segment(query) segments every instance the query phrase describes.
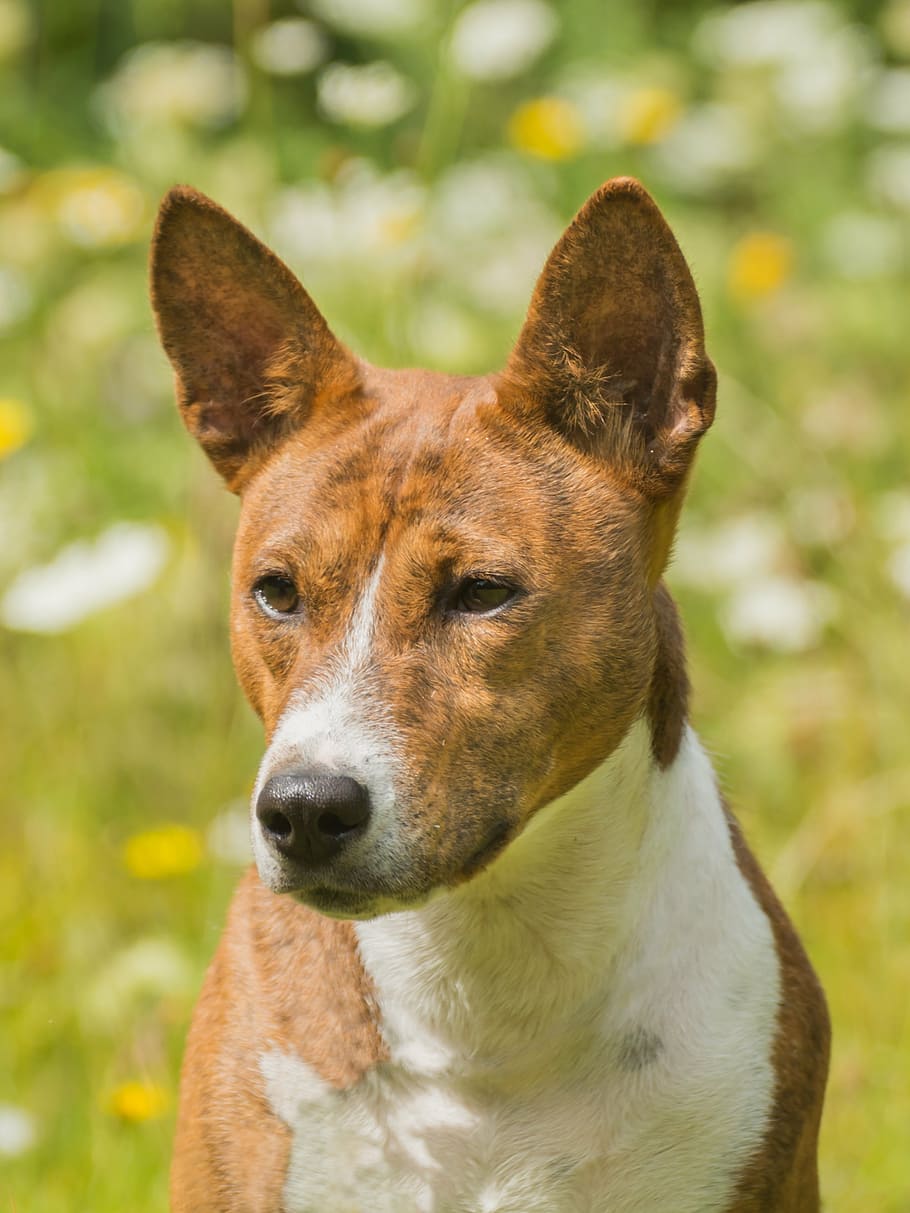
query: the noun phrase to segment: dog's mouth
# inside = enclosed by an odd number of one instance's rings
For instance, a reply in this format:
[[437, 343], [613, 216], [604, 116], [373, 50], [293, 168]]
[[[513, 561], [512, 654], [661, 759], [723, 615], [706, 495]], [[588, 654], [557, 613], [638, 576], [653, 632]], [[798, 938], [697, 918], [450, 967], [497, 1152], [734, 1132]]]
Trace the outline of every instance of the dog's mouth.
[[502, 816], [485, 833], [480, 844], [455, 869], [437, 871], [434, 878], [424, 869], [423, 879], [409, 881], [401, 869], [394, 873], [394, 879], [384, 878], [379, 871], [328, 865], [318, 874], [288, 862], [281, 863], [277, 870], [260, 870], [261, 877], [273, 892], [286, 895], [320, 913], [338, 919], [367, 919], [390, 913], [416, 909], [438, 894], [465, 884], [484, 870], [501, 854], [513, 837], [515, 823]]

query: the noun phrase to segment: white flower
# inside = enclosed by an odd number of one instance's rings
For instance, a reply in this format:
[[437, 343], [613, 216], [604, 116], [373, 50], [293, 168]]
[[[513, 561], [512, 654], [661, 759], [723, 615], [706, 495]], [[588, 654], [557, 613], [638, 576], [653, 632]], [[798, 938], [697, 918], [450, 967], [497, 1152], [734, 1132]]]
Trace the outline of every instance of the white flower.
[[735, 71], [744, 68], [771, 69], [773, 89], [792, 122], [806, 130], [830, 130], [843, 116], [846, 108], [863, 82], [873, 55], [868, 33], [857, 27], [845, 25], [836, 8], [822, 0], [760, 0], [711, 14], [698, 25], [693, 40], [696, 52], [715, 67]]
[[879, 130], [889, 133], [904, 133], [910, 131], [910, 68], [886, 70], [880, 74], [871, 89], [865, 108], [865, 116], [870, 125]]
[[251, 855], [249, 806], [240, 800], [229, 803], [212, 821], [206, 835], [207, 847], [212, 856], [226, 865], [244, 865], [250, 862]]
[[521, 226], [478, 248], [462, 248], [460, 257], [454, 249], [449, 272], [462, 287], [483, 307], [518, 316], [525, 308], [548, 253], [554, 244], [559, 229], [539, 225], [522, 230]]
[[751, 168], [759, 156], [759, 147], [755, 134], [742, 114], [731, 106], [718, 103], [709, 103], [690, 109], [652, 151], [651, 157], [655, 170], [677, 188], [694, 193], [704, 192]]
[[104, 964], [83, 996], [83, 1010], [90, 1023], [106, 1028], [122, 1021], [135, 1004], [144, 998], [186, 994], [193, 988], [194, 972], [186, 953], [169, 937], [151, 936], [133, 941]]
[[412, 255], [427, 193], [411, 174], [405, 171], [382, 175], [368, 162], [359, 159], [348, 164], [333, 185], [311, 183], [283, 190], [278, 195], [271, 215], [270, 234], [279, 250], [291, 259], [311, 263], [354, 262], [360, 267]]
[[889, 203], [906, 210], [910, 210], [910, 142], [877, 148], [868, 159], [867, 178], [871, 191]]
[[592, 146], [605, 149], [618, 146], [622, 140], [620, 115], [636, 85], [630, 81], [610, 76], [603, 70], [575, 67], [560, 81], [559, 92], [576, 107], [581, 116], [586, 134]]
[[506, 155], [492, 155], [453, 166], [439, 182], [432, 202], [430, 242], [435, 263], [441, 276], [485, 308], [512, 314], [524, 309], [536, 279], [559, 232], [560, 224], [537, 196], [527, 172], [516, 159]]
[[34, 1120], [24, 1109], [11, 1105], [3, 1104], [0, 1108], [0, 1156], [15, 1157], [25, 1152], [34, 1145], [37, 1135]]
[[864, 83], [873, 59], [872, 49], [866, 31], [853, 27], [844, 27], [802, 48], [802, 53], [785, 62], [781, 67], [774, 86], [779, 102], [793, 124], [800, 129], [811, 132], [831, 131], [846, 118], [848, 109]]
[[396, 38], [418, 27], [428, 15], [428, 0], [312, 0], [307, 7], [333, 27], [353, 35], [363, 37]]
[[323, 115], [333, 122], [368, 128], [386, 126], [396, 121], [411, 109], [416, 101], [417, 91], [414, 85], [387, 62], [378, 61], [360, 66], [338, 63], [331, 64], [321, 74], [317, 83], [318, 102]]
[[784, 562], [786, 554], [785, 538], [779, 522], [771, 513], [756, 512], [734, 518], [710, 530], [696, 530], [685, 521], [677, 539], [672, 565], [672, 578], [682, 583], [707, 591], [729, 588], [769, 573]]
[[273, 22], [257, 30], [251, 41], [250, 53], [254, 61], [263, 70], [277, 76], [293, 76], [311, 71], [327, 58], [329, 47], [324, 33], [315, 23], [301, 18], [285, 18]]
[[79, 541], [64, 548], [50, 563], [29, 569], [17, 576], [0, 601], [0, 620], [10, 629], [41, 633], [57, 633], [67, 630], [95, 612], [140, 593], [151, 585], [164, 565], [168, 551], [168, 538], [159, 526], [119, 522], [107, 529], [93, 542]]
[[528, 69], [552, 41], [557, 31], [557, 20], [553, 9], [542, 0], [476, 0], [459, 14], [453, 27], [450, 44], [450, 54], [455, 65], [464, 76], [480, 80], [499, 80], [513, 77]]
[[697, 26], [693, 38], [694, 49], [703, 58], [719, 67], [731, 67], [775, 65], [803, 59], [813, 54], [814, 47], [842, 23], [836, 9], [821, 0], [758, 0], [707, 15]]
[[332, 187], [319, 182], [279, 190], [272, 206], [269, 225], [271, 238], [284, 258], [305, 260], [333, 258], [342, 252], [342, 226]]
[[782, 576], [755, 579], [740, 586], [731, 596], [721, 614], [722, 626], [729, 640], [735, 643], [751, 644], [781, 652], [798, 652], [813, 647], [820, 639], [826, 625], [835, 614], [835, 603], [830, 588], [817, 583]]
[[432, 204], [434, 221], [440, 226], [445, 240], [477, 241], [480, 237], [499, 234], [525, 222], [530, 208], [536, 211], [540, 206], [526, 171], [511, 157], [492, 155], [470, 161], [457, 162], [443, 175], [436, 187]]
[[905, 256], [905, 238], [901, 223], [892, 217], [859, 212], [844, 212], [830, 219], [822, 234], [822, 246], [827, 261], [836, 272], [849, 279], [864, 279], [899, 273]]
[[220, 127], [234, 120], [244, 107], [247, 93], [245, 76], [238, 59], [229, 47], [188, 41], [169, 43], [145, 43], [128, 53], [111, 79], [97, 91], [97, 100], [111, 127], [119, 134], [136, 125], [165, 125], [199, 127]]

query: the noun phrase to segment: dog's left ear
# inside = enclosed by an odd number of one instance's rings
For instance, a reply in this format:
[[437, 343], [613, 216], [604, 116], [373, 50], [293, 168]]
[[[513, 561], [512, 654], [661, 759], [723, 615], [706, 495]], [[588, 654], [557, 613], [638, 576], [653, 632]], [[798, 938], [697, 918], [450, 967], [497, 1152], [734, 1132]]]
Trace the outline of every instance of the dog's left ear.
[[702, 317], [695, 287], [682, 253], [656, 204], [636, 180], [620, 177], [605, 184], [584, 205], [551, 254], [538, 281], [525, 324], [504, 374], [503, 387], [545, 412], [551, 424], [576, 444], [605, 457], [650, 497], [663, 500], [676, 493], [688, 469], [698, 440], [711, 424], [715, 409], [716, 374], [705, 352]]

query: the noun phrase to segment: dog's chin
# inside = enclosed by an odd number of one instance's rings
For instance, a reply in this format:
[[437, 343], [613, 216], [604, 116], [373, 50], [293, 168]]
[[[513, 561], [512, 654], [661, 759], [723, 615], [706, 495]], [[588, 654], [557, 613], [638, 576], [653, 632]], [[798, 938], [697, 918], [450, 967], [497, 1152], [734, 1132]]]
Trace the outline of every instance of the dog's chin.
[[290, 897], [325, 916], [341, 920], [365, 921], [387, 914], [417, 908], [427, 900], [426, 895], [404, 900], [324, 887], [290, 891]]
[[345, 888], [324, 883], [310, 885], [300, 883], [298, 874], [272, 870], [260, 873], [260, 879], [271, 892], [287, 897], [325, 916], [341, 920], [368, 920], [387, 914], [416, 909], [426, 904], [440, 889], [397, 891], [391, 895], [387, 891]]

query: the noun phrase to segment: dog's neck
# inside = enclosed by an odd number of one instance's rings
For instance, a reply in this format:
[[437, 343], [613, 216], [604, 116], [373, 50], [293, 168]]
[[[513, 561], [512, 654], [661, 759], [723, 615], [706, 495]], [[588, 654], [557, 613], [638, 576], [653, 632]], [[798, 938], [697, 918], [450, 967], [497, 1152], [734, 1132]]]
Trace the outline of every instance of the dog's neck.
[[[418, 910], [394, 914], [357, 925], [361, 953], [378, 995], [384, 1032], [393, 1057], [413, 1069], [468, 1071], [521, 1081], [517, 1066], [531, 1082], [536, 1063], [554, 1065], [554, 1050], [578, 1051], [581, 1038], [614, 1022], [616, 1031], [633, 1030], [637, 997], [653, 998], [649, 963], [659, 955], [690, 955], [699, 938], [691, 933], [717, 913], [717, 886], [733, 879], [730, 847], [711, 768], [694, 735], [687, 731], [675, 762], [663, 771], [654, 762], [647, 722], [636, 723], [616, 751], [574, 789], [539, 812], [521, 837], [482, 875]], [[693, 880], [697, 864], [708, 883]]]

